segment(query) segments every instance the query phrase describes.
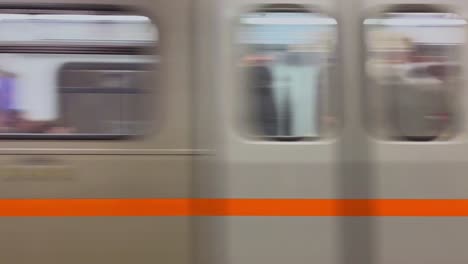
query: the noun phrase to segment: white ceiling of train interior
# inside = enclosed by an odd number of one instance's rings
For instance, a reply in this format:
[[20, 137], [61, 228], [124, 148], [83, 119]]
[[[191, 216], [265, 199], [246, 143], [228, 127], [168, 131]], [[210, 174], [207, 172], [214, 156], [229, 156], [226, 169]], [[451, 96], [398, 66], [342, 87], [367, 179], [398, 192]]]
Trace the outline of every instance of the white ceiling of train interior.
[[0, 42], [54, 41], [95, 42], [129, 42], [133, 43], [142, 42], [156, 42], [158, 39], [158, 31], [155, 25], [151, 23], [150, 19], [144, 16], [130, 15], [84, 15], [68, 14], [64, 15], [46, 14], [33, 15], [25, 14], [0, 14]]

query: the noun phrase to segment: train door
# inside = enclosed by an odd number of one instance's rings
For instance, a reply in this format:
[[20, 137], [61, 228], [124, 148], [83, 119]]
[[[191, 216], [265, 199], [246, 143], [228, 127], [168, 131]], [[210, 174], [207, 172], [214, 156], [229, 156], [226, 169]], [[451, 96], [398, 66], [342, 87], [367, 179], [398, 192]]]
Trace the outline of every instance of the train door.
[[187, 264], [190, 260], [190, 230], [189, 221], [185, 214], [164, 211], [166, 198], [187, 198], [190, 194], [191, 161], [194, 154], [191, 144], [189, 72], [190, 58], [190, 1], [143, 0], [139, 1], [31, 1], [0, 2], [0, 105], [0, 204], [0, 260], [5, 263], [168, 263]]
[[252, 211], [230, 216], [230, 201], [235, 203], [240, 199], [249, 209], [249, 202], [266, 202], [257, 208], [261, 213], [275, 207], [275, 203], [298, 201], [305, 198], [332, 199], [340, 196], [338, 161], [340, 157], [342, 119], [340, 105], [341, 96], [338, 60], [338, 37], [339, 19], [336, 18], [338, 3], [331, 1], [242, 1], [198, 1], [207, 8], [198, 9], [199, 23], [213, 30], [213, 34], [199, 34], [197, 46], [207, 68], [199, 67], [198, 91], [205, 103], [200, 103], [197, 121], [196, 143], [211, 150], [209, 156], [198, 160], [195, 189], [196, 197], [225, 199], [227, 211], [217, 217], [199, 219], [199, 263], [287, 263], [337, 263], [340, 257], [339, 250], [341, 238], [337, 219], [331, 216], [315, 217], [284, 215], [280, 212], [258, 215]]
[[468, 255], [461, 245], [466, 244], [466, 218], [450, 218], [464, 215], [460, 210], [443, 211], [455, 206], [456, 199], [466, 199], [467, 186], [466, 169], [466, 115], [467, 99], [465, 85], [462, 76], [466, 75], [466, 25], [467, 3], [463, 1], [378, 1], [366, 0], [362, 3], [367, 16], [362, 20], [364, 52], [364, 90], [366, 123], [373, 166], [372, 176], [374, 196], [379, 199], [403, 199], [394, 209], [375, 219], [374, 250], [375, 263], [433, 263], [440, 262], [461, 263], [466, 262]]

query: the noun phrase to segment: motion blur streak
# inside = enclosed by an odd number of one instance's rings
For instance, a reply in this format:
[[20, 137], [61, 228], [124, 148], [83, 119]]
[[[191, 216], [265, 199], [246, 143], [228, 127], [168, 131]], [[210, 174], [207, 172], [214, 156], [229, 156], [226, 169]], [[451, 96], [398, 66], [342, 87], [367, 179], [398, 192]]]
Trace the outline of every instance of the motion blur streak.
[[462, 216], [468, 216], [468, 200], [440, 199], [2, 199], [0, 203], [0, 216], [384, 216], [419, 216], [428, 217], [447, 216], [451, 217]]

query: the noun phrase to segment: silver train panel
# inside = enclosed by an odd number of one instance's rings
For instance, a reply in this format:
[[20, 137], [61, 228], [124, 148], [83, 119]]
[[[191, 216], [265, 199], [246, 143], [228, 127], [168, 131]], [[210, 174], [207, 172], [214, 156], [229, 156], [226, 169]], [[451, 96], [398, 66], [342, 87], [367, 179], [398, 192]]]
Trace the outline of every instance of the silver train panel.
[[[468, 6], [462, 1], [425, 1], [358, 0], [352, 1], [265, 1], [199, 1], [207, 9], [215, 10], [211, 19], [205, 17], [200, 24], [218, 29], [215, 34], [208, 34], [209, 30], [202, 30], [209, 40], [196, 46], [215, 73], [202, 74], [197, 85], [199, 94], [217, 94], [217, 103], [200, 105], [197, 112], [206, 125], [196, 130], [196, 143], [202, 149], [211, 144], [217, 156], [198, 158], [195, 182], [197, 196], [240, 198], [368, 198], [465, 199], [467, 190], [465, 145], [466, 101], [465, 91], [461, 92], [458, 103], [462, 105], [460, 131], [453, 140], [432, 142], [400, 142], [374, 139], [365, 129], [363, 92], [366, 82], [360, 68], [365, 58], [365, 51], [362, 45], [363, 29], [362, 23], [371, 8], [400, 4], [441, 4], [466, 18]], [[341, 72], [337, 78], [342, 79], [343, 117], [344, 127], [337, 139], [329, 141], [287, 143], [251, 141], [243, 137], [236, 122], [236, 108], [240, 105], [237, 92], [242, 88], [234, 72], [236, 47], [234, 37], [239, 15], [255, 5], [273, 3], [314, 5], [330, 12], [338, 20]], [[202, 218], [198, 220], [199, 241], [207, 246], [196, 246], [199, 263], [315, 263], [465, 263], [468, 257], [463, 250], [465, 218], [425, 217], [344, 217], [340, 218], [248, 217]], [[205, 130], [219, 137], [213, 144], [203, 136]], [[204, 84], [214, 79], [211, 92]], [[217, 51], [216, 56], [208, 53], [208, 46]], [[210, 107], [217, 110], [215, 115], [208, 115]], [[467, 65], [465, 55], [462, 64]]]
[[[157, 81], [149, 85], [156, 93], [151, 99], [156, 118], [153, 122], [157, 127], [156, 131], [142, 138], [126, 140], [3, 140], [0, 147], [1, 198], [145, 198], [190, 197], [191, 164], [193, 155], [191, 137], [190, 65], [191, 61], [190, 40], [191, 33], [190, 24], [191, 1], [144, 1], [99, 0], [95, 1], [30, 1], [0, 2], [0, 4], [49, 4], [54, 7], [65, 4], [101, 4], [134, 7], [148, 13], [157, 25], [160, 35], [157, 50], [162, 59], [157, 71]], [[191, 260], [190, 236], [191, 225], [187, 217], [11, 217], [0, 219], [1, 247], [2, 261], [6, 263], [171, 263], [185, 264]], [[46, 162], [46, 169], [34, 167], [28, 160], [35, 160], [38, 156]]]

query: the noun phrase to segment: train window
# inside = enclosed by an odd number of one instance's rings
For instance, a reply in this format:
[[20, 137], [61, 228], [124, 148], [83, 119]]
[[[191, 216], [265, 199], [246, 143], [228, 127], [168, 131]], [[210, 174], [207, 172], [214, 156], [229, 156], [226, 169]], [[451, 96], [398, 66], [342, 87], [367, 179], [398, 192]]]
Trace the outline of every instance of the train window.
[[241, 50], [240, 65], [243, 86], [242, 109], [246, 110], [243, 115], [249, 126], [250, 135], [265, 140], [311, 140], [331, 135], [337, 122], [336, 110], [332, 100], [336, 98], [336, 76], [334, 72], [336, 29], [337, 23], [335, 19], [317, 12], [312, 12], [300, 7], [292, 7], [276, 6], [272, 8], [267, 8], [243, 14], [240, 19], [241, 25], [237, 40]]
[[24, 9], [12, 8], [4, 9], [0, 8], [0, 138], [83, 138], [115, 138], [144, 134], [148, 129], [150, 117], [145, 109], [151, 104], [148, 94], [152, 92], [153, 87], [148, 86], [154, 81], [154, 73], [158, 60], [155, 50], [158, 40], [158, 30], [148, 17], [125, 11], [101, 8], [97, 10], [60, 8], [46, 9]]
[[456, 14], [432, 10], [426, 7], [423, 13], [413, 8], [408, 9], [402, 8], [370, 17], [364, 20], [365, 36], [367, 50], [366, 67], [367, 83], [365, 97], [367, 118], [366, 122], [370, 133], [380, 139], [402, 141], [420, 141], [447, 140], [456, 133], [456, 125], [457, 112], [456, 101], [457, 91], [461, 86], [462, 47], [465, 42], [465, 29], [466, 21]]

